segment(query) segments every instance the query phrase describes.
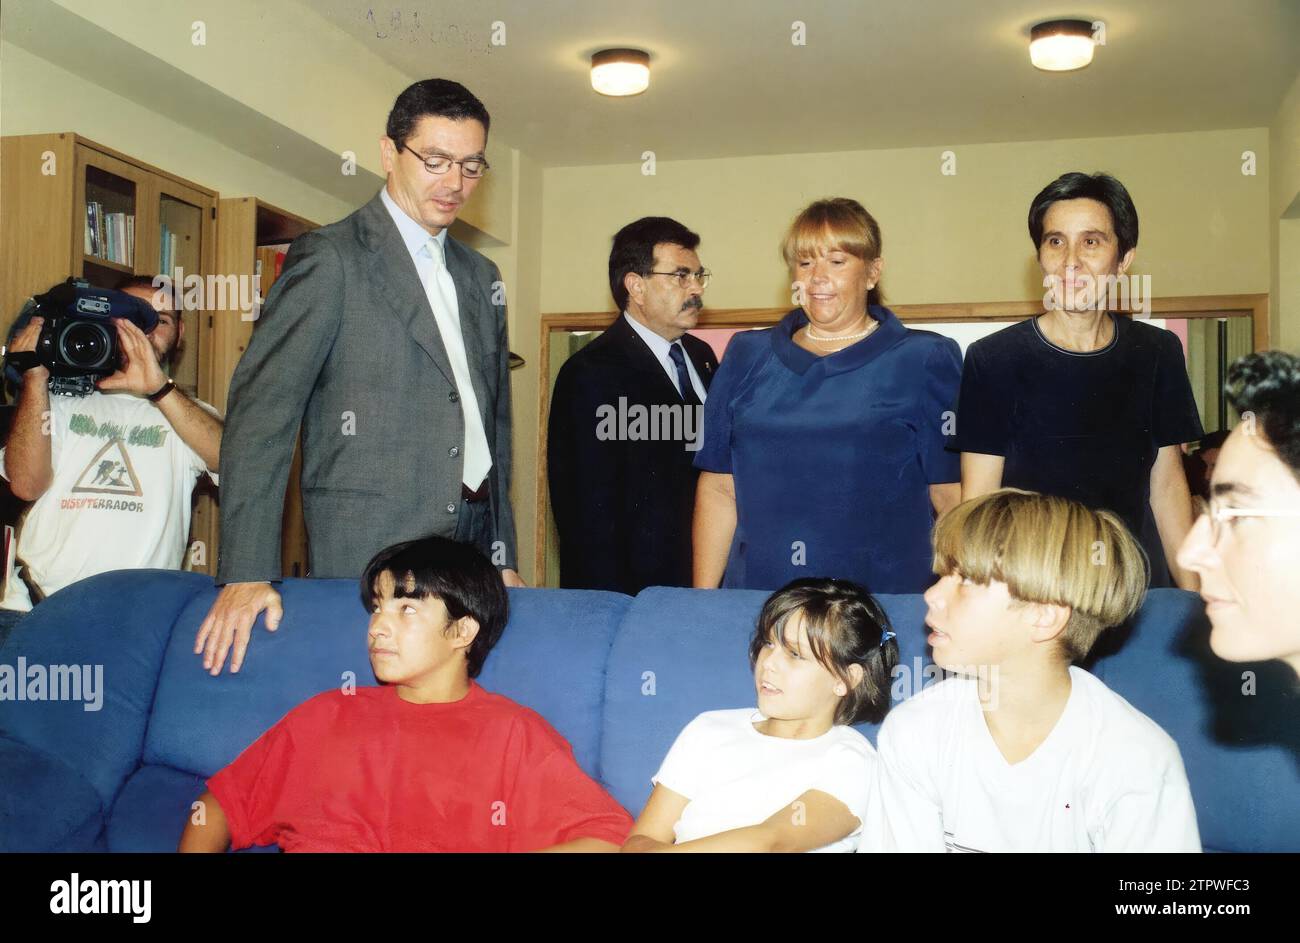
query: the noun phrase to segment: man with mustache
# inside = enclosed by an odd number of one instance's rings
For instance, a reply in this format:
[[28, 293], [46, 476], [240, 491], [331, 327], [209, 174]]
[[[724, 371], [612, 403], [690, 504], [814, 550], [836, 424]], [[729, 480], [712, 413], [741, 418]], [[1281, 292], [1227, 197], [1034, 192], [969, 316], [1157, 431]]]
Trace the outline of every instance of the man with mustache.
[[699, 447], [703, 406], [717, 361], [707, 343], [686, 333], [697, 325], [709, 274], [696, 255], [699, 236], [669, 217], [645, 217], [623, 227], [614, 238], [608, 265], [610, 288], [621, 314], [602, 335], [572, 356], [558, 372], [551, 404], [547, 447], [550, 496], [559, 539], [561, 587], [602, 589], [634, 594], [651, 585], [691, 586], [691, 527], [697, 475], [692, 462]]
[[240, 670], [256, 616], [265, 610], [267, 629], [277, 629], [283, 610], [273, 582], [279, 579], [283, 497], [299, 425], [302, 430], [302, 489], [312, 577], [356, 579], [377, 550], [397, 542], [434, 534], [474, 545], [496, 565], [507, 585], [519, 585], [510, 485], [511, 423], [506, 307], [497, 265], [447, 234], [449, 228], [489, 167], [485, 151], [490, 118], [482, 102], [456, 81], [429, 79], [411, 85], [397, 97], [379, 145], [387, 183], [377, 196], [349, 217], [296, 239], [232, 380], [222, 460], [221, 539], [217, 580], [223, 589], [201, 626], [193, 649], [214, 676], [231, 654], [231, 671]]

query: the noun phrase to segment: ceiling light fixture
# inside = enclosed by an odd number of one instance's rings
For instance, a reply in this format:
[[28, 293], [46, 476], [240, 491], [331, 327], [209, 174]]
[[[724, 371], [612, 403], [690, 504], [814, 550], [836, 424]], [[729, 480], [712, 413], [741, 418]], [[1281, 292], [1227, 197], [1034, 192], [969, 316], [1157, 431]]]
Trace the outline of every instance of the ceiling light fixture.
[[1039, 69], [1046, 71], [1068, 71], [1083, 68], [1092, 61], [1095, 44], [1092, 31], [1092, 25], [1089, 21], [1072, 19], [1062, 19], [1037, 23], [1031, 29], [1030, 55], [1032, 64]]
[[594, 90], [603, 95], [617, 97], [636, 95], [647, 90], [649, 83], [649, 54], [641, 50], [625, 48], [601, 50], [591, 57], [591, 82]]

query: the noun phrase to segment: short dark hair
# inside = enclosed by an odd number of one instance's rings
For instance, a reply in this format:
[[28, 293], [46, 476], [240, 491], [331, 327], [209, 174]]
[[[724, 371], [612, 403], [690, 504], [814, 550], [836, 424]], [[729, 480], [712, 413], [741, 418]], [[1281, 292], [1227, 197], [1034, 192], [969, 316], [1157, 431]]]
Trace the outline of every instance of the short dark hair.
[[[794, 613], [802, 613], [813, 657], [825, 668], [849, 686], [837, 709], [834, 722], [838, 724], [877, 723], [883, 720], [891, 704], [891, 674], [898, 661], [898, 647], [888, 618], [881, 606], [863, 586], [849, 580], [822, 578], [801, 578], [790, 582], [769, 597], [762, 608], [749, 649], [751, 667], [755, 665], [761, 651], [770, 640], [785, 645], [784, 626]], [[855, 687], [851, 682], [849, 670], [854, 663], [862, 667], [862, 679]], [[882, 642], [887, 631], [890, 639]]]
[[130, 288], [145, 289], [152, 291], [157, 291], [158, 289], [155, 283], [156, 276], [150, 275], [136, 275], [125, 275], [116, 282], [114, 289], [120, 291], [125, 291]]
[[1233, 363], [1227, 373], [1226, 393], [1233, 406], [1241, 413], [1252, 412], [1271, 446], [1300, 482], [1300, 357], [1278, 350], [1267, 350], [1246, 355]]
[[610, 288], [618, 310], [625, 311], [629, 295], [623, 281], [628, 273], [647, 274], [654, 266], [654, 246], [661, 244], [677, 245], [687, 250], [695, 250], [701, 238], [682, 224], [668, 217], [644, 217], [625, 226], [614, 236], [608, 264]]
[[1040, 191], [1031, 203], [1028, 216], [1028, 227], [1036, 252], [1041, 247], [1043, 232], [1043, 220], [1048, 209], [1054, 202], [1076, 199], [1092, 199], [1105, 205], [1109, 209], [1116, 234], [1120, 258], [1137, 245], [1139, 232], [1138, 214], [1127, 189], [1114, 176], [1099, 172], [1090, 176], [1081, 172], [1070, 172], [1062, 175]]
[[502, 580], [496, 569], [475, 546], [436, 536], [431, 536], [389, 546], [375, 555], [367, 565], [360, 581], [360, 599], [368, 612], [374, 607], [379, 578], [386, 571], [396, 580], [395, 596], [402, 598], [434, 597], [441, 600], [453, 620], [469, 615], [479, 623], [479, 630], [467, 653], [468, 674], [472, 679], [478, 675], [489, 653], [503, 633], [508, 618], [508, 597]]
[[1197, 440], [1197, 452], [1221, 448], [1229, 434], [1229, 430], [1218, 430], [1213, 432], [1208, 433]]
[[397, 98], [387, 118], [386, 135], [399, 147], [405, 143], [421, 119], [428, 116], [442, 117], [453, 120], [477, 120], [482, 124], [486, 135], [490, 128], [490, 116], [482, 102], [460, 83], [445, 79], [435, 78], [420, 81], [408, 86]]

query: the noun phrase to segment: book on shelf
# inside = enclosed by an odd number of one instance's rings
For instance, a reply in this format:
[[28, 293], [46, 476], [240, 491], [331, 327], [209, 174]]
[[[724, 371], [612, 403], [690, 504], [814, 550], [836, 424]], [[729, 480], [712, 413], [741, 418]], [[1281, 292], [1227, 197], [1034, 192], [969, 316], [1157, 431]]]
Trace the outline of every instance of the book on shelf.
[[161, 225], [160, 244], [160, 271], [170, 276], [176, 266], [177, 260], [178, 236], [165, 223]]
[[129, 266], [133, 264], [135, 236], [134, 228], [135, 220], [134, 214], [122, 212], [105, 213], [102, 204], [96, 201], [88, 201], [86, 205], [86, 231], [84, 241], [86, 255], [115, 263]]

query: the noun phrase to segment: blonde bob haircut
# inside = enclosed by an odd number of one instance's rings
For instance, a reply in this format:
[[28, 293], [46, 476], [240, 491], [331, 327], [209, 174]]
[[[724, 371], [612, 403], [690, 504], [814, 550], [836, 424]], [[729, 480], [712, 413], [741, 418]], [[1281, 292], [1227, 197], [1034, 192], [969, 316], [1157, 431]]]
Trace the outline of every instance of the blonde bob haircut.
[[1011, 597], [1023, 603], [1052, 604], [1069, 607], [1071, 613], [1060, 639], [1069, 662], [1083, 661], [1103, 630], [1127, 621], [1140, 607], [1149, 579], [1149, 564], [1145, 553], [1116, 514], [1090, 509], [1071, 499], [1008, 488], [1004, 488], [960, 504], [940, 518], [934, 533], [933, 570], [941, 576], [957, 573], [983, 586], [994, 580], [1006, 583]]
[[[781, 246], [781, 254], [787, 266], [792, 270], [797, 260], [816, 257], [832, 251], [843, 251], [870, 264], [882, 255], [882, 243], [879, 225], [873, 216], [857, 201], [850, 198], [839, 197], [819, 200], [806, 207], [794, 220]], [[883, 296], [878, 284], [868, 292], [868, 304], [877, 305], [882, 304]]]

